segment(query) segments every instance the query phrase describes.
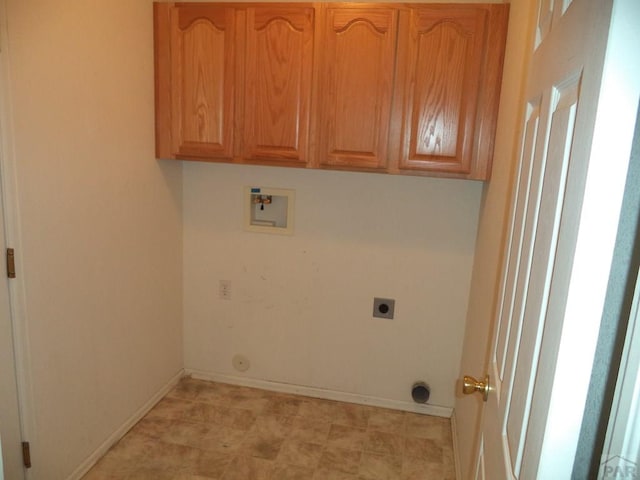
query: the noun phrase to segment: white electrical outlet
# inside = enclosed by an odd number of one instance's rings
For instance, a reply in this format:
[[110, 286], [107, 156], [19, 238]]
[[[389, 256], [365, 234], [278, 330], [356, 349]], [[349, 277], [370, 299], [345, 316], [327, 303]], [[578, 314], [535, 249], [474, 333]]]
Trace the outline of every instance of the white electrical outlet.
[[219, 283], [219, 298], [223, 300], [230, 300], [231, 298], [231, 281], [227, 280], [220, 280]]

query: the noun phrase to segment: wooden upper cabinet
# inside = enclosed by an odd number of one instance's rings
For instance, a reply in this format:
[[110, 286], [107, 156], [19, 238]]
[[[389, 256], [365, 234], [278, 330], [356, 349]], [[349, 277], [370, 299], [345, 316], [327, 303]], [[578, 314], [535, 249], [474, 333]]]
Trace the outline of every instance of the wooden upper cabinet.
[[213, 4], [155, 4], [156, 38], [156, 68], [157, 148], [159, 158], [206, 158], [231, 159], [233, 155], [234, 97], [236, 68], [235, 61], [235, 16], [233, 8], [217, 6]]
[[321, 37], [321, 60], [319, 75], [319, 111], [318, 124], [319, 138], [318, 161], [321, 165], [352, 168], [383, 169], [387, 166], [388, 137], [393, 87], [397, 26], [397, 9], [373, 6], [331, 6], [325, 9]]
[[399, 43], [399, 57], [403, 60], [398, 64], [397, 98], [402, 104], [400, 147], [398, 166], [400, 170], [422, 171], [476, 179], [486, 179], [490, 171], [500, 88], [508, 9], [507, 5], [427, 5], [411, 7], [404, 24], [403, 35]]
[[509, 4], [243, 3], [159, 3], [154, 3], [156, 90], [156, 147], [157, 157], [381, 172], [414, 175], [430, 175], [483, 180], [489, 177], [493, 150]]
[[245, 160], [261, 162], [262, 160], [283, 163], [306, 164], [309, 145], [309, 125], [312, 75], [314, 22], [314, 9], [295, 6], [261, 7], [247, 8], [246, 23], [245, 87], [242, 100], [244, 104], [244, 139], [242, 151]]

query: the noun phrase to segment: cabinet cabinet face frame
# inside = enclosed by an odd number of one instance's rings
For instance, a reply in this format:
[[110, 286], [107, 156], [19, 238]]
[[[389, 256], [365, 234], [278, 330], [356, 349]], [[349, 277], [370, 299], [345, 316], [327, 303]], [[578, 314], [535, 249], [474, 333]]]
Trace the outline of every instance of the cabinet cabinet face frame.
[[392, 7], [372, 4], [361, 5], [355, 4], [343, 5], [329, 4], [324, 7], [321, 37], [322, 43], [322, 59], [320, 63], [319, 84], [319, 108], [318, 125], [319, 135], [318, 164], [330, 167], [381, 170], [387, 167], [388, 140], [394, 76], [398, 10]]

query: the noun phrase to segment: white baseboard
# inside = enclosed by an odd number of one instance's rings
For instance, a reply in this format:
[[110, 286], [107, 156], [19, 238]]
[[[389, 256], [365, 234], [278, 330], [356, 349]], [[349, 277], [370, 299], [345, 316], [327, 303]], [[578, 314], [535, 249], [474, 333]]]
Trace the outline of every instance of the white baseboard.
[[379, 407], [449, 418], [453, 412], [452, 408], [433, 405], [428, 405], [369, 396], [313, 387], [233, 376], [191, 369], [185, 369], [185, 374], [190, 375], [194, 378], [262, 389], [311, 397]]
[[453, 452], [455, 471], [456, 479], [461, 479], [461, 468], [460, 461], [458, 444], [457, 427], [455, 411], [454, 409], [451, 416], [451, 424], [453, 447]]
[[69, 476], [67, 480], [80, 480], [97, 462], [114, 445], [141, 419], [173, 388], [184, 375], [184, 370], [181, 369], [176, 375], [155, 394], [140, 408], [120, 427], [101, 444], [73, 473]]

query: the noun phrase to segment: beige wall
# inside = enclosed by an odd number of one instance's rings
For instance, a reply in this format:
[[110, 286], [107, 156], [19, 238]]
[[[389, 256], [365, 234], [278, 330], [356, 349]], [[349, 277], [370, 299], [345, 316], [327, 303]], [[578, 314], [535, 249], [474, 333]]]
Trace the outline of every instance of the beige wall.
[[[482, 187], [480, 182], [224, 165], [155, 161], [153, 151], [153, 68], [151, 0], [7, 0], [15, 149], [24, 264], [20, 266], [24, 284], [32, 370], [34, 430], [34, 478], [64, 479], [183, 366], [206, 373], [316, 387], [410, 405], [409, 387], [415, 379], [426, 379], [433, 387], [432, 404], [452, 408], [461, 352]], [[297, 192], [296, 235], [288, 237], [243, 232], [241, 187], [247, 185], [293, 188]], [[396, 320], [371, 319], [373, 296], [396, 298]], [[232, 369], [231, 357], [238, 352], [250, 358], [251, 368], [243, 375]], [[217, 299], [219, 279], [232, 281], [230, 302]]]
[[[229, 375], [236, 381], [261, 380], [305, 386], [411, 404], [410, 387], [415, 380], [424, 379], [433, 387], [431, 404], [453, 408], [455, 378], [458, 372], [482, 183], [477, 182], [368, 174], [209, 164], [184, 163], [184, 309], [185, 367], [210, 375]], [[286, 236], [243, 232], [243, 186], [255, 186], [296, 189], [295, 235]], [[396, 319], [372, 319], [373, 297], [395, 298]], [[233, 369], [231, 361], [235, 354], [247, 355], [252, 367], [243, 374]], [[218, 284], [220, 280], [231, 280], [232, 300], [218, 299]]]
[[23, 241], [20, 274], [25, 286], [26, 319], [31, 361], [35, 431], [30, 432], [34, 461], [33, 478], [53, 480], [65, 478], [91, 453], [173, 377], [182, 368], [181, 283], [181, 166], [177, 163], [159, 162], [154, 159], [153, 116], [153, 45], [151, 0], [110, 0], [7, 0], [7, 5], [18, 197]]

